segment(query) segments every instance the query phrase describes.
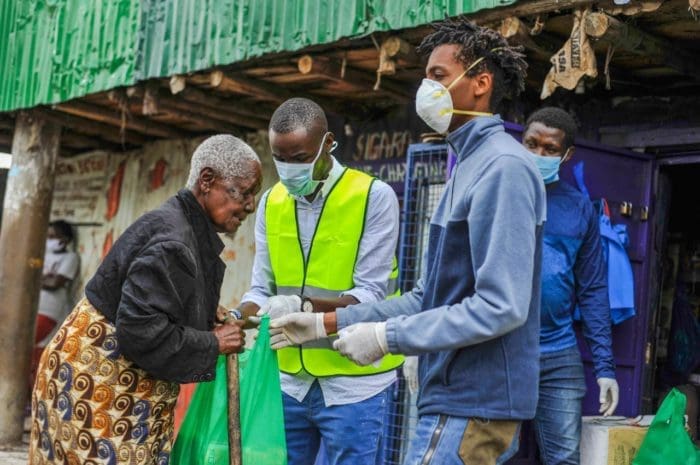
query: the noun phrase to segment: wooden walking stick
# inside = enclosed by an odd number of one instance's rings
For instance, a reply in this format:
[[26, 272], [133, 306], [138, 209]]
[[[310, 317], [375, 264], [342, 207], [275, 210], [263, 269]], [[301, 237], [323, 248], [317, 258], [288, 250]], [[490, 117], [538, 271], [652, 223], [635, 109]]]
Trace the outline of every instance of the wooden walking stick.
[[238, 355], [234, 353], [227, 355], [227, 379], [228, 401], [228, 427], [229, 449], [229, 465], [242, 465], [241, 427], [240, 420], [240, 393], [239, 384]]

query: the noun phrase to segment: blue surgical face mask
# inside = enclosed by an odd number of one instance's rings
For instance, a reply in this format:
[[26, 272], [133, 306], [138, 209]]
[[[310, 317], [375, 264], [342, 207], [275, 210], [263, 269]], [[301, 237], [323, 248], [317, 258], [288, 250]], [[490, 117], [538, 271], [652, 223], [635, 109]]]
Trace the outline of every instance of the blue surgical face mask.
[[283, 162], [273, 159], [281, 182], [287, 189], [290, 194], [301, 197], [312, 194], [323, 181], [313, 179], [313, 173], [315, 168], [315, 164], [320, 157], [322, 153], [326, 138], [328, 133], [324, 135], [317, 153], [313, 161], [309, 163], [291, 163]]
[[545, 184], [549, 184], [559, 180], [559, 169], [561, 164], [562, 158], [553, 156], [541, 156], [532, 154]]

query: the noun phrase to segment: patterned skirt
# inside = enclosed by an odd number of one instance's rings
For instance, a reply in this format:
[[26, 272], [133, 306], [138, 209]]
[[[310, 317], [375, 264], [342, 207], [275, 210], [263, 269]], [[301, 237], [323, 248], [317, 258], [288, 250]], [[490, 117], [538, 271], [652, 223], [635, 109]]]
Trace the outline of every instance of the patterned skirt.
[[55, 336], [47, 346], [40, 360], [32, 400], [32, 421], [30, 451], [30, 465], [66, 464], [71, 465], [167, 465], [171, 451], [173, 431], [173, 413], [179, 389], [179, 384], [155, 379], [121, 355], [115, 334], [115, 327], [84, 298], [74, 309]]

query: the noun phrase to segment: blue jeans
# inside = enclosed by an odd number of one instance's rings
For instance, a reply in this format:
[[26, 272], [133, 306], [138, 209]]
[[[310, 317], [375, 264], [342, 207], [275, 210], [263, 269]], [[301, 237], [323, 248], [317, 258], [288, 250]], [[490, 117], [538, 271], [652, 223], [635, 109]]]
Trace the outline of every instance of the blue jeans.
[[519, 443], [520, 421], [506, 421], [486, 420], [440, 415], [424, 415], [419, 418], [414, 438], [410, 442], [404, 465], [501, 465], [518, 451]]
[[536, 417], [533, 422], [543, 465], [555, 465], [566, 464], [578, 465], [580, 461], [581, 407], [586, 388], [583, 366], [577, 346], [559, 351], [540, 355], [540, 374], [539, 397]]
[[382, 435], [384, 428], [385, 413], [391, 387], [368, 399], [357, 403], [326, 407], [319, 383], [315, 382], [301, 403], [283, 393], [283, 401], [288, 461], [288, 465], [314, 465], [322, 438], [328, 465], [375, 465], [379, 463], [382, 455]]

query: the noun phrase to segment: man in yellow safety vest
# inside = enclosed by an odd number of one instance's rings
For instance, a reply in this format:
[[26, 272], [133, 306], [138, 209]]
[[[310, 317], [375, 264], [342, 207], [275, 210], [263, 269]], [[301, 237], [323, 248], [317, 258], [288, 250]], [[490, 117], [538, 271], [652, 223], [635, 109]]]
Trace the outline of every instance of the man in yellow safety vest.
[[395, 370], [402, 362], [402, 357], [389, 355], [373, 365], [359, 366], [336, 352], [323, 326], [323, 313], [358, 303], [381, 301], [395, 291], [398, 271], [394, 257], [399, 229], [399, 212], [397, 197], [388, 185], [361, 172], [342, 166], [330, 153], [337, 146], [322, 109], [310, 99], [294, 98], [283, 103], [273, 114], [269, 127], [270, 146], [280, 181], [262, 196], [256, 222], [256, 250], [251, 289], [243, 297], [240, 309], [243, 316], [269, 314], [272, 319], [296, 312], [317, 312], [317, 341], [299, 346], [291, 346], [272, 337], [273, 348], [278, 349], [289, 465], [313, 465], [322, 438], [330, 465], [372, 465], [381, 461], [385, 411], [389, 402], [389, 391], [396, 378]]

